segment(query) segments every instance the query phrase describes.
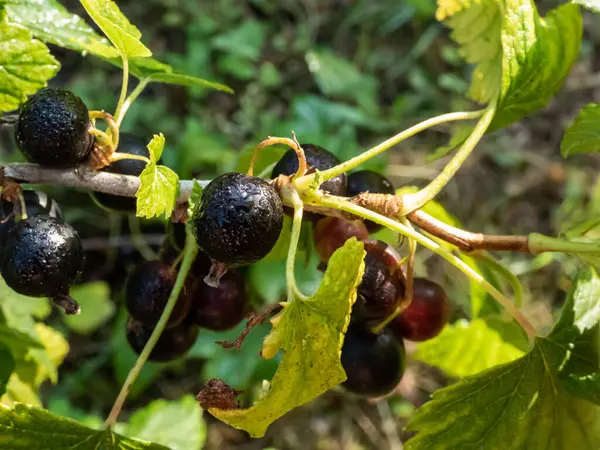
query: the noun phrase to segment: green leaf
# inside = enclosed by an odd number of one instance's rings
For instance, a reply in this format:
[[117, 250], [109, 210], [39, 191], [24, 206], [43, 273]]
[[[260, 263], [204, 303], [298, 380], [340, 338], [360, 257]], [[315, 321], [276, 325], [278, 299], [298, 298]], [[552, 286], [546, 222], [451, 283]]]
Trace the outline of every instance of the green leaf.
[[71, 296], [81, 305], [81, 313], [77, 315], [65, 315], [64, 320], [68, 327], [79, 334], [86, 335], [95, 331], [114, 315], [115, 307], [110, 298], [110, 289], [107, 283], [100, 281], [95, 281], [80, 285], [76, 285], [70, 290]]
[[9, 21], [23, 26], [29, 30], [34, 36], [44, 42], [81, 52], [86, 51], [105, 58], [115, 58], [119, 56], [118, 51], [104, 38], [99, 35], [80, 17], [67, 11], [62, 5], [55, 0], [8, 0], [6, 7], [7, 16]]
[[565, 4], [549, 12], [545, 18], [540, 17], [532, 0], [506, 0], [506, 9], [502, 32], [503, 59], [502, 64], [502, 85], [500, 101], [490, 130], [500, 128], [516, 121], [536, 110], [545, 106], [562, 85], [577, 58], [582, 38], [582, 20], [579, 7], [573, 4]]
[[561, 153], [564, 159], [574, 154], [587, 153], [595, 153], [600, 152], [600, 105], [591, 103], [585, 106], [571, 125], [566, 131], [561, 143]]
[[158, 82], [189, 87], [203, 87], [226, 92], [233, 94], [234, 92], [231, 88], [225, 85], [205, 80], [201, 78], [177, 73], [163, 72], [155, 72], [147, 77], [150, 82]]
[[600, 433], [597, 425], [598, 411], [594, 404], [572, 395], [573, 390], [564, 386], [572, 373], [579, 372], [598, 373], [598, 355], [588, 351], [598, 343], [597, 332], [600, 313], [589, 300], [591, 293], [596, 291], [597, 277], [591, 268], [586, 268], [580, 272], [571, 289], [560, 318], [548, 338], [536, 338], [533, 349], [517, 360], [498, 366], [462, 380], [433, 394], [432, 400], [419, 409], [407, 427], [418, 434], [406, 444], [407, 450], [473, 448], [488, 449], [505, 448], [509, 442], [511, 450], [549, 449], [554, 450], [572, 449], [591, 450], [600, 447]]
[[154, 135], [152, 140], [148, 145], [151, 161], [139, 176], [141, 184], [136, 194], [137, 201], [136, 206], [136, 215], [139, 217], [151, 218], [163, 215], [168, 219], [174, 209], [179, 190], [179, 179], [176, 173], [166, 166], [157, 165], [157, 162], [161, 157], [165, 142], [164, 135]]
[[0, 22], [0, 112], [14, 110], [32, 94], [46, 85], [48, 79], [52, 78], [59, 71], [60, 65], [50, 53], [47, 47], [41, 42], [32, 38], [31, 33], [26, 29], [18, 25]]
[[193, 396], [186, 396], [177, 401], [155, 400], [146, 407], [135, 412], [131, 417], [123, 433], [128, 436], [158, 443], [166, 446], [172, 450], [197, 450], [202, 448], [206, 440], [207, 429], [202, 417], [202, 410]]
[[576, 375], [572, 374], [563, 380], [563, 385], [570, 394], [587, 400], [595, 404], [600, 406], [600, 373], [591, 373], [593, 374], [581, 375]]
[[214, 408], [208, 409], [211, 414], [232, 426], [247, 431], [252, 437], [262, 437], [272, 422], [294, 408], [308, 402], [347, 378], [340, 362], [340, 356], [343, 337], [348, 325], [352, 306], [356, 297], [356, 290], [364, 269], [364, 252], [362, 243], [352, 238], [332, 256], [322, 282], [316, 294], [305, 300], [297, 299], [290, 303], [283, 303], [284, 309], [271, 320], [273, 327], [270, 333], [265, 339], [261, 355], [269, 360], [281, 350], [285, 351], [282, 360], [266, 394], [254, 405], [247, 409], [222, 410]]
[[16, 404], [13, 409], [0, 404], [0, 442], [9, 443], [11, 450], [39, 450], [67, 448], [82, 450], [168, 450], [168, 448], [161, 445], [124, 437], [109, 430], [95, 430], [84, 426], [73, 420], [55, 415], [46, 410], [37, 407], [21, 404]]
[[505, 342], [500, 334], [495, 330], [489, 327], [483, 319], [477, 319], [469, 323], [465, 320], [461, 320], [447, 327], [435, 338], [418, 345], [414, 358], [427, 364], [435, 366], [441, 369], [449, 375], [459, 377], [472, 375], [497, 365], [512, 361], [523, 356], [523, 352], [509, 343]]
[[6, 391], [7, 384], [9, 380], [11, 375], [15, 368], [15, 362], [13, 357], [11, 353], [8, 348], [3, 346], [0, 343], [0, 399]]
[[573, 0], [573, 4], [574, 3], [578, 4], [594, 12], [599, 13], [600, 13], [600, 0]]
[[216, 48], [225, 51], [228, 55], [232, 55], [253, 61], [258, 61], [265, 38], [265, 29], [263, 24], [255, 20], [246, 20], [238, 27], [230, 30], [214, 38], [212, 45]]
[[79, 0], [89, 15], [105, 34], [109, 39], [119, 50], [124, 57], [148, 57], [152, 55], [151, 51], [140, 42], [141, 32], [133, 25], [128, 20], [121, 12], [116, 3], [110, 0]]
[[502, 76], [502, 46], [500, 38], [503, 20], [503, 12], [499, 2], [495, 0], [464, 1], [452, 0], [439, 0], [436, 14], [437, 20], [445, 20], [445, 24], [452, 29], [451, 37], [460, 45], [459, 53], [467, 62], [475, 65], [472, 75], [469, 91], [469, 97], [481, 103], [486, 103], [490, 101], [500, 88]]
[[27, 334], [11, 328], [4, 324], [0, 324], [0, 348], [6, 348], [11, 351], [13, 356], [22, 360], [30, 348], [38, 348], [43, 349], [43, 346], [38, 339], [36, 339]]
[[200, 183], [198, 183], [198, 181], [194, 179], [193, 184], [192, 192], [188, 201], [189, 205], [189, 208], [190, 212], [193, 211], [198, 203], [201, 202], [202, 194], [203, 190], [204, 190]]

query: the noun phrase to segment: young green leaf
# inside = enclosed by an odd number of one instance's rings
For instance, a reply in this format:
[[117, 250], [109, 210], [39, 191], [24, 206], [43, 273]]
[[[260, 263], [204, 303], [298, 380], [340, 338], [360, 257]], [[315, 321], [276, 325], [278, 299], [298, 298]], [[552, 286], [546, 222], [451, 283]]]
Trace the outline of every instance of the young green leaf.
[[6, 9], [8, 21], [21, 25], [26, 28], [37, 38], [44, 42], [53, 44], [80, 52], [87, 51], [97, 56], [108, 58], [118, 58], [119, 53], [107, 40], [99, 35], [80, 17], [69, 12], [57, 0], [9, 0]]
[[51, 78], [58, 72], [60, 65], [50, 53], [47, 47], [41, 42], [32, 38], [31, 33], [21, 26], [2, 22], [0, 18], [0, 112], [17, 109], [21, 103], [25, 101], [27, 97], [46, 85], [47, 80]]
[[600, 105], [592, 103], [585, 106], [580, 112], [572, 124], [566, 131], [561, 143], [561, 153], [564, 159], [574, 154], [587, 153], [595, 153], [600, 152]]
[[136, 194], [136, 215], [139, 217], [151, 218], [163, 215], [168, 218], [174, 210], [179, 189], [179, 179], [176, 173], [166, 166], [156, 165], [161, 156], [165, 145], [165, 137], [162, 134], [154, 136], [148, 147], [150, 154], [150, 161], [139, 176], [141, 184]]
[[126, 436], [155, 442], [166, 446], [172, 450], [195, 450], [203, 448], [206, 439], [207, 429], [202, 417], [202, 412], [193, 396], [184, 396], [178, 401], [156, 400], [145, 407], [136, 411], [130, 418], [123, 432]]
[[[564, 380], [575, 372], [593, 374], [598, 373], [598, 355], [587, 350], [597, 344], [597, 331], [600, 312], [589, 300], [588, 294], [597, 289], [588, 285], [596, 283], [597, 277], [592, 269], [588, 268], [581, 271], [574, 284], [565, 303], [561, 317], [547, 338], [537, 338], [533, 349], [518, 359], [467, 378], [434, 394], [432, 400], [419, 409], [408, 425], [408, 429], [419, 432], [406, 445], [407, 450], [473, 448], [506, 448], [506, 443], [510, 441], [510, 448], [515, 450], [540, 448], [562, 450], [572, 449], [591, 450], [600, 447], [600, 435], [597, 425], [597, 407], [590, 402], [572, 395], [573, 389], [566, 388]], [[585, 324], [585, 332], [581, 334], [581, 324]]]
[[540, 17], [532, 0], [507, 0], [502, 32], [503, 57], [502, 62], [502, 85], [500, 101], [490, 130], [503, 127], [546, 105], [562, 85], [578, 55], [582, 37], [582, 20], [579, 8], [576, 4], [565, 4], [549, 12], [545, 18]]
[[83, 450], [170, 450], [164, 446], [122, 436], [109, 429], [105, 430], [96, 430], [86, 427], [71, 419], [61, 417], [41, 408], [17, 403], [12, 409], [0, 403], [0, 434], [4, 442], [10, 443], [10, 449], [48, 449], [69, 448]]
[[316, 294], [305, 300], [297, 299], [290, 303], [284, 303], [284, 309], [271, 320], [273, 327], [270, 334], [265, 338], [261, 356], [271, 359], [281, 350], [285, 351], [282, 360], [266, 394], [254, 405], [247, 409], [235, 409], [225, 410], [210, 408], [209, 412], [216, 417], [234, 427], [246, 430], [252, 437], [262, 437], [271, 423], [294, 408], [308, 402], [346, 379], [340, 360], [343, 338], [349, 322], [351, 308], [356, 298], [356, 291], [364, 269], [363, 259], [365, 254], [362, 243], [352, 238], [332, 256], [322, 282]]
[[523, 356], [523, 352], [509, 343], [504, 341], [501, 335], [495, 330], [487, 325], [486, 321], [479, 319], [469, 322], [461, 320], [445, 328], [438, 336], [431, 340], [419, 344], [416, 352], [413, 356], [417, 360], [438, 367], [451, 376], [461, 377], [475, 374], [495, 366], [512, 361]]
[[152, 55], [151, 51], [140, 42], [141, 32], [133, 25], [128, 20], [122, 13], [116, 4], [110, 0], [79, 0], [90, 16], [124, 57], [148, 57]]

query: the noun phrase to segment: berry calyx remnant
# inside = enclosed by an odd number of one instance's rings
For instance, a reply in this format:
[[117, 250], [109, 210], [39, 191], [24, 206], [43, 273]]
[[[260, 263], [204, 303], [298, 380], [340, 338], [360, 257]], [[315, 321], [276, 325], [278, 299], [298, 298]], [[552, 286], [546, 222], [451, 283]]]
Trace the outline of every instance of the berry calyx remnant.
[[90, 127], [89, 111], [81, 98], [69, 91], [59, 89], [45, 88], [38, 91], [25, 102], [20, 111], [15, 133], [16, 140], [19, 147], [29, 161], [45, 166], [57, 167], [64, 166], [75, 166], [86, 158], [92, 149], [94, 138], [88, 131]]

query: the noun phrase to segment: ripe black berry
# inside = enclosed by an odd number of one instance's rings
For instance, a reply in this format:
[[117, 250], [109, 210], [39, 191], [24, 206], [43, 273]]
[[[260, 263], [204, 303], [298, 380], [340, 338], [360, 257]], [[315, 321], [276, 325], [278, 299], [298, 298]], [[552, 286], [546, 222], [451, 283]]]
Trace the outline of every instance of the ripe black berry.
[[343, 246], [346, 241], [352, 237], [356, 237], [360, 241], [368, 239], [368, 232], [363, 222], [359, 220], [348, 220], [336, 217], [325, 217], [320, 219], [314, 224], [313, 231], [313, 239], [315, 247], [323, 263], [327, 263], [329, 259], [335, 251]]
[[[59, 205], [56, 201], [41, 191], [25, 190], [22, 193], [26, 209], [25, 213], [29, 217], [44, 215], [61, 219], [63, 218]], [[2, 256], [3, 250], [7, 236], [11, 229], [15, 226], [16, 222], [15, 211], [18, 211], [19, 216], [23, 216], [23, 211], [19, 211], [21, 207], [20, 203], [15, 204], [3, 199], [0, 202], [0, 261]]]
[[[347, 197], [352, 197], [364, 192], [386, 194], [395, 194], [395, 190], [391, 181], [382, 175], [376, 172], [367, 170], [352, 172], [348, 177]], [[370, 233], [380, 230], [382, 226], [371, 221], [367, 220], [365, 223]]]
[[88, 109], [82, 100], [72, 92], [58, 89], [44, 88], [29, 98], [23, 105], [20, 112], [15, 135], [18, 145], [29, 161], [48, 166], [73, 166], [85, 159], [91, 151], [94, 139], [88, 132], [90, 124]]
[[346, 334], [341, 355], [341, 362], [347, 376], [347, 380], [341, 384], [350, 392], [367, 397], [379, 397], [391, 393], [399, 383], [404, 373], [405, 367], [405, 352], [402, 340], [396, 340], [393, 334], [387, 328], [377, 335], [368, 330], [361, 324], [351, 324]]
[[246, 292], [244, 278], [239, 272], [234, 269], [229, 271], [220, 279], [220, 283], [218, 287], [214, 288], [208, 285], [201, 279], [197, 279], [192, 290], [193, 294], [193, 301], [189, 315], [190, 320], [201, 327], [217, 331], [227, 330], [234, 327], [245, 317], [247, 310], [248, 298]]
[[67, 297], [70, 285], [74, 282], [81, 270], [83, 262], [83, 249], [77, 232], [69, 225], [57, 218], [41, 215], [22, 220], [9, 232], [0, 264], [0, 273], [9, 287], [21, 294], [34, 297], [50, 297], [55, 299], [59, 297]]
[[[124, 212], [135, 212], [136, 208], [136, 199], [131, 197], [126, 197], [107, 194], [98, 192], [93, 192], [92, 196], [101, 207], [110, 210]], [[119, 136], [119, 142], [117, 152], [134, 155], [149, 157], [149, 151], [146, 145], [147, 141], [131, 133], [121, 132]], [[147, 165], [144, 161], [129, 159], [123, 159], [112, 163], [101, 170], [103, 171], [118, 174], [135, 176], [139, 176]]]
[[[199, 331], [198, 327], [185, 323], [163, 331], [151, 353], [148, 359], [155, 362], [165, 362], [177, 359], [187, 353], [193, 345], [198, 337]], [[126, 337], [129, 344], [133, 351], [139, 355], [150, 338], [153, 331], [153, 327], [148, 327], [139, 322], [134, 319], [130, 319], [127, 324], [126, 331]]]
[[[125, 291], [126, 295], [126, 306], [131, 316], [147, 326], [154, 327], [161, 317], [177, 278], [177, 270], [171, 270], [171, 266], [158, 261], [147, 261], [137, 266], [130, 275], [126, 283]], [[184, 287], [167, 323], [167, 327], [172, 327], [181, 323], [189, 311], [191, 300], [190, 292]]]
[[[307, 173], [314, 172], [315, 169], [322, 171], [334, 167], [342, 162], [336, 156], [322, 147], [311, 144], [300, 144], [304, 151], [307, 163]], [[294, 175], [297, 171], [299, 166], [298, 159], [295, 151], [290, 148], [283, 156], [275, 166], [272, 172], [272, 179], [280, 175]], [[347, 175], [344, 173], [333, 178], [321, 184], [320, 189], [334, 195], [345, 196], [347, 187]], [[321, 217], [318, 214], [305, 211], [303, 216], [304, 220], [313, 221]], [[287, 214], [291, 216], [293, 212], [291, 208], [286, 207], [285, 210]]]
[[413, 299], [407, 308], [400, 313], [389, 325], [391, 329], [398, 338], [402, 338], [413, 341], [424, 341], [432, 338], [439, 334], [449, 319], [451, 308], [449, 300], [443, 288], [437, 284], [429, 280], [421, 278], [414, 278]]
[[[282, 203], [275, 189], [264, 180], [239, 173], [226, 173], [216, 178], [203, 190], [201, 200], [195, 208], [191, 219], [193, 231], [199, 246], [214, 262], [227, 266], [233, 266], [253, 263], [261, 259], [269, 253], [277, 241], [283, 225], [283, 212]], [[218, 276], [212, 281], [217, 286]]]
[[358, 288], [358, 295], [354, 310], [354, 315], [364, 320], [377, 320], [385, 318], [395, 310], [404, 293], [404, 287], [402, 281], [395, 272], [391, 273], [384, 261], [374, 254], [368, 252], [364, 260], [365, 264], [365, 268], [361, 282]]

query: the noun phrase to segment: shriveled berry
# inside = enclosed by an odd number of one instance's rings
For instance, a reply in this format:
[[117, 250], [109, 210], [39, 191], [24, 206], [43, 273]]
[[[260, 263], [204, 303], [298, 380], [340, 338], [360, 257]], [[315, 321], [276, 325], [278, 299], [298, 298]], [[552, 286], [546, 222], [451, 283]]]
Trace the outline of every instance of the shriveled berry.
[[[159, 338], [148, 359], [155, 362], [166, 362], [174, 360], [186, 354], [194, 344], [199, 334], [199, 330], [197, 326], [185, 322], [177, 326], [164, 330]], [[127, 324], [126, 329], [126, 337], [129, 344], [133, 351], [139, 355], [152, 335], [153, 329], [142, 324], [134, 319], [130, 319]]]
[[[103, 208], [114, 211], [131, 213], [136, 211], [136, 199], [132, 197], [126, 197], [97, 192], [93, 192], [92, 195], [96, 202]], [[121, 132], [119, 136], [119, 142], [117, 152], [134, 155], [149, 157], [149, 151], [146, 145], [147, 141], [138, 136], [131, 133]], [[123, 159], [112, 163], [100, 170], [107, 172], [118, 174], [134, 176], [140, 176], [146, 165], [145, 161], [130, 159]]]
[[432, 338], [438, 335], [442, 330], [448, 321], [451, 313], [451, 307], [450, 302], [443, 288], [437, 284], [427, 279], [419, 278], [414, 278], [413, 297], [412, 301], [407, 308], [400, 313], [389, 325], [391, 329], [398, 338], [402, 338], [413, 341], [424, 341]]
[[88, 110], [82, 99], [69, 91], [59, 89], [43, 88], [33, 95], [24, 103], [20, 111], [15, 134], [16, 140], [19, 147], [29, 161], [46, 166], [73, 166], [84, 160], [91, 151], [94, 139], [88, 132], [90, 125]]
[[[391, 181], [377, 172], [366, 170], [351, 173], [348, 177], [347, 197], [352, 197], [364, 192], [386, 194], [395, 194], [395, 190]], [[382, 229], [382, 226], [367, 219], [365, 223], [370, 233], [372, 233]]]
[[193, 296], [193, 300], [189, 316], [190, 320], [201, 327], [217, 331], [227, 330], [232, 328], [242, 321], [246, 314], [248, 307], [248, 297], [246, 291], [245, 282], [241, 273], [234, 269], [227, 272], [220, 280], [219, 286], [215, 288], [208, 285], [201, 279], [197, 280], [192, 288]]
[[201, 249], [216, 263], [227, 266], [236, 266], [254, 263], [267, 255], [277, 242], [283, 223], [283, 214], [282, 203], [276, 190], [267, 182], [259, 178], [233, 172], [224, 174], [211, 181], [202, 192], [201, 202], [196, 206], [191, 219], [193, 232]]
[[351, 220], [335, 217], [324, 217], [315, 223], [313, 229], [313, 239], [316, 250], [320, 257], [322, 262], [326, 263], [336, 250], [342, 247], [346, 241], [352, 237], [356, 237], [360, 241], [368, 239], [368, 232], [363, 222], [359, 220]]
[[367, 397], [380, 397], [391, 393], [399, 383], [405, 371], [405, 350], [402, 340], [397, 340], [389, 329], [385, 328], [378, 334], [373, 333], [361, 324], [350, 324], [347, 331], [341, 353], [341, 363], [347, 375], [347, 380], [341, 384], [347, 390], [355, 394]]
[[69, 225], [58, 218], [41, 215], [28, 218], [17, 223], [9, 233], [7, 237], [1, 262], [0, 271], [3, 278], [9, 287], [21, 294], [34, 297], [51, 297], [68, 295], [70, 285], [74, 282], [80, 273], [83, 262], [83, 249], [77, 232]]
[[[137, 266], [130, 275], [126, 283], [126, 306], [131, 316], [145, 325], [153, 327], [161, 317], [177, 278], [177, 270], [171, 270], [171, 266], [158, 261], [147, 261]], [[189, 310], [191, 302], [191, 296], [189, 290], [184, 286], [167, 323], [167, 327], [172, 327], [181, 323], [185, 318]]]
[[[25, 203], [26, 215], [30, 217], [41, 215], [46, 215], [61, 219], [63, 218], [62, 213], [58, 204], [55, 200], [43, 192], [31, 190], [23, 190], [22, 195]], [[20, 204], [15, 204], [3, 199], [0, 202], [0, 261], [8, 234], [12, 228], [16, 225], [16, 218], [15, 212], [17, 210], [20, 218], [23, 214]]]

